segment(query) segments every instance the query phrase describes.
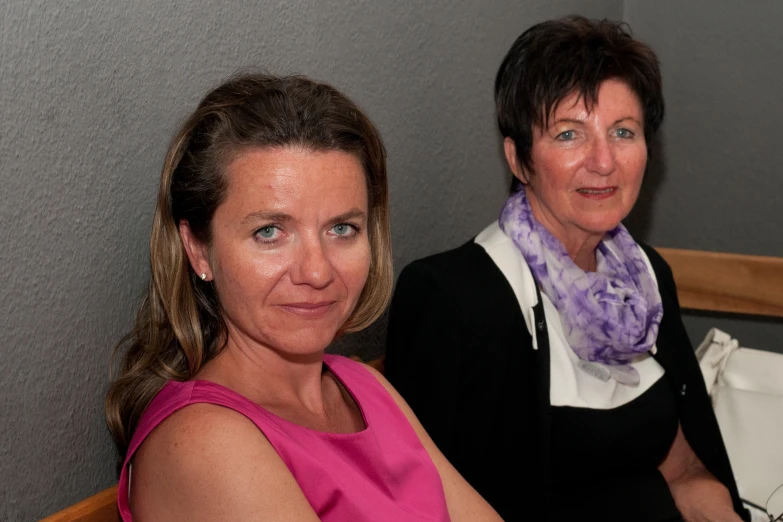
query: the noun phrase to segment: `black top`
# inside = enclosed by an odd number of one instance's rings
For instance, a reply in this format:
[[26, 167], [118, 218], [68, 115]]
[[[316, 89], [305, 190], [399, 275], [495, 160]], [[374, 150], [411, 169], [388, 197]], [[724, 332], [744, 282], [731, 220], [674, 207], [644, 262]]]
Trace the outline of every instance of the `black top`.
[[[549, 371], [550, 355], [542, 301], [534, 308], [538, 351], [534, 349], [515, 294], [503, 274], [482, 247], [472, 241], [456, 249], [414, 262], [402, 270], [392, 302], [387, 343], [386, 376], [407, 401], [445, 456], [506, 521], [529, 520], [537, 522], [551, 520], [552, 492], [552, 413], [550, 403]], [[664, 310], [654, 357], [664, 369], [686, 439], [708, 470], [730, 490], [737, 512], [748, 518], [741, 506], [730, 465], [698, 363], [682, 323], [672, 272], [659, 253], [643, 245], [656, 274]], [[647, 486], [640, 485], [639, 494], [649, 492]], [[587, 512], [579, 519], [590, 520]]]
[[567, 406], [551, 407], [551, 432], [552, 520], [567, 521], [580, 520], [586, 508], [606, 522], [666, 522], [680, 517], [668, 487], [656, 469], [665, 458], [677, 432], [678, 421], [675, 401], [664, 375], [644, 393], [630, 402], [612, 409], [595, 409]]

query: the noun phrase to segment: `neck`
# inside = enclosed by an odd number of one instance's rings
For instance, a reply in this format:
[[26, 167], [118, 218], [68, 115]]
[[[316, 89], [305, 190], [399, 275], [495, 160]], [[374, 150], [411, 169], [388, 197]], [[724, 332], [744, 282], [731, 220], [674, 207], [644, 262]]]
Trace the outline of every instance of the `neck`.
[[597, 265], [596, 251], [597, 247], [600, 242], [600, 238], [596, 240], [592, 235], [581, 241], [567, 243], [560, 238], [566, 248], [569, 256], [576, 265], [585, 272], [592, 272], [596, 271]]
[[231, 325], [227, 324], [227, 341], [224, 350], [203, 368], [196, 377], [218, 383], [246, 397], [257, 404], [268, 407], [282, 406], [286, 407], [303, 408], [316, 415], [324, 415], [325, 405], [322, 382], [324, 351], [298, 355], [285, 354], [244, 337]]

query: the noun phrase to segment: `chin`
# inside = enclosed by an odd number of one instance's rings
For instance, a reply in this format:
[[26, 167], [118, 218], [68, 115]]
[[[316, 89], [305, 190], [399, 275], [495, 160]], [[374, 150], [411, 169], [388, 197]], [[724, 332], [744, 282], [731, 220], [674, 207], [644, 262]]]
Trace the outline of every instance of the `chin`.
[[580, 228], [592, 234], [604, 234], [616, 228], [622, 221], [626, 215], [625, 213], [621, 213], [602, 213], [601, 215], [589, 216], [579, 222]]
[[618, 226], [619, 222], [614, 222], [611, 224], [607, 224], [599, 225], [595, 224], [584, 227], [587, 232], [592, 235], [601, 235], [601, 237]]
[[337, 329], [318, 328], [320, 329], [305, 328], [290, 332], [286, 335], [278, 335], [276, 340], [272, 340], [271, 345], [276, 347], [279, 353], [296, 357], [305, 357], [323, 353], [328, 346], [333, 342]]

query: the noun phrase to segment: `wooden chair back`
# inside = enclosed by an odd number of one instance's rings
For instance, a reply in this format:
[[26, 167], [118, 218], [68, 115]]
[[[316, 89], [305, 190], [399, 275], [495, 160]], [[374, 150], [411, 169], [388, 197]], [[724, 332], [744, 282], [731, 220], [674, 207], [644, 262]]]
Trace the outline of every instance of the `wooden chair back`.
[[663, 248], [656, 248], [671, 266], [677, 286], [681, 306], [688, 309], [767, 316], [783, 317], [783, 258]]

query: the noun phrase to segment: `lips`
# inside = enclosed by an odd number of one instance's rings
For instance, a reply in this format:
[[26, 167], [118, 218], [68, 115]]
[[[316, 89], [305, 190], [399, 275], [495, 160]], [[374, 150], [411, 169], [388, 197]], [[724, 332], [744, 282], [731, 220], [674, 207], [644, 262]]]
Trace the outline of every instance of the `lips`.
[[327, 314], [333, 307], [336, 301], [322, 301], [318, 302], [307, 302], [287, 303], [279, 307], [285, 311], [304, 318], [320, 318]]
[[577, 189], [577, 193], [578, 193], [584, 197], [591, 199], [603, 199], [613, 196], [617, 191], [617, 187], [591, 188], [585, 187]]

